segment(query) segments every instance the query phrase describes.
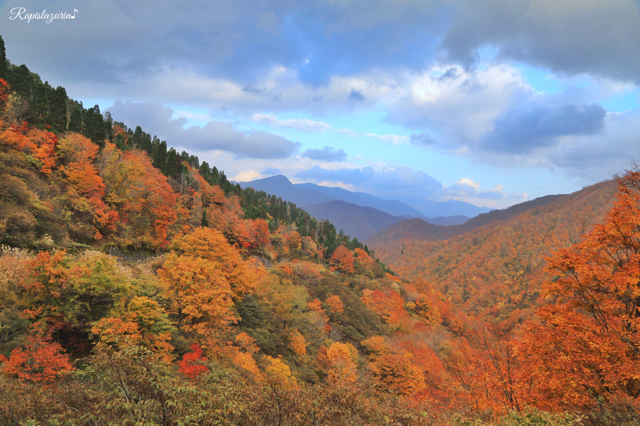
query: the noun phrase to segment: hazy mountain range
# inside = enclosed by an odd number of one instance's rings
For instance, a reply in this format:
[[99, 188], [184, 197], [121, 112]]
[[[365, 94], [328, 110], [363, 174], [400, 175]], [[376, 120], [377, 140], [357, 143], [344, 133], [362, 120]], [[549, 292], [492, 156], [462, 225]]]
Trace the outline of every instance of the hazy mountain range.
[[305, 207], [309, 205], [338, 200], [364, 207], [370, 207], [393, 216], [423, 217], [429, 219], [452, 216], [460, 216], [473, 217], [479, 214], [489, 212], [488, 208], [476, 206], [472, 204], [460, 201], [452, 201], [438, 202], [419, 197], [402, 196], [398, 197], [378, 197], [362, 192], [352, 192], [338, 187], [328, 187], [310, 183], [294, 184], [284, 176], [279, 175], [249, 182], [239, 182], [242, 188], [251, 187], [285, 199], [294, 203], [300, 207]]

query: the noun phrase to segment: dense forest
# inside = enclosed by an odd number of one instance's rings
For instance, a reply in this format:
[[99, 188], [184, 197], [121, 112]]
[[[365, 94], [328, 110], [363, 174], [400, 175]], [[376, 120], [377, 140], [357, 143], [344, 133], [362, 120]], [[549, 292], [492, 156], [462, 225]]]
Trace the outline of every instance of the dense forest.
[[553, 203], [446, 241], [406, 242], [376, 249], [402, 278], [395, 275], [364, 245], [284, 200], [232, 184], [221, 170], [184, 151], [180, 153], [139, 127], [132, 130], [95, 106], [88, 109], [26, 68], [9, 63], [0, 37], [0, 396], [0, 425], [96, 425], [119, 424], [170, 425], [555, 425], [638, 424], [640, 338], [638, 317], [640, 298], [640, 173], [634, 168], [616, 182], [605, 183], [564, 202], [568, 213], [564, 217]]

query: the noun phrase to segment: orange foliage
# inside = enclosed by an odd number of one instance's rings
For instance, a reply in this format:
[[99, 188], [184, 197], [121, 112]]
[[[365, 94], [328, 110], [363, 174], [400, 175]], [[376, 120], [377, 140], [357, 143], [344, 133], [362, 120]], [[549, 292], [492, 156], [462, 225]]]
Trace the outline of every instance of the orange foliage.
[[414, 310], [416, 313], [423, 321], [427, 327], [432, 327], [440, 323], [441, 319], [439, 311], [436, 305], [432, 303], [427, 296], [423, 294], [419, 294], [417, 298], [414, 303]]
[[292, 331], [289, 335], [289, 348], [297, 355], [301, 356], [307, 353], [306, 345], [306, 341], [303, 335], [302, 336], [297, 329]]
[[335, 295], [331, 295], [333, 296], [328, 297], [325, 302], [329, 307], [331, 311], [331, 312], [338, 313], [343, 313], [344, 309], [344, 305], [342, 301], [339, 296]]
[[351, 252], [344, 246], [339, 246], [333, 253], [329, 261], [330, 267], [332, 271], [338, 270], [340, 272], [346, 275], [352, 274], [355, 272], [354, 263], [354, 258]]
[[370, 257], [368, 253], [362, 249], [358, 248], [357, 247], [354, 251], [355, 258], [355, 262], [359, 263], [363, 266], [367, 268], [371, 268], [375, 266], [376, 265], [376, 261], [371, 257]]
[[289, 233], [288, 243], [290, 249], [297, 249], [301, 248], [301, 239], [300, 234], [296, 231], [294, 230]]
[[67, 354], [65, 354], [63, 349], [58, 343], [54, 341], [49, 337], [33, 327], [27, 338], [27, 343], [22, 347], [14, 349], [11, 353], [9, 359], [0, 360], [4, 362], [3, 369], [5, 373], [16, 376], [22, 380], [37, 382], [48, 384], [52, 383], [58, 376], [69, 372], [74, 369]]
[[407, 330], [412, 328], [410, 318], [405, 308], [405, 304], [401, 295], [396, 291], [385, 287], [383, 290], [364, 290], [362, 298], [363, 302], [371, 309], [383, 318], [389, 325]]
[[525, 340], [527, 349], [532, 352], [536, 360], [531, 366], [534, 376], [538, 378], [539, 389], [544, 398], [543, 406], [577, 407], [592, 407], [598, 400], [627, 399], [636, 404], [640, 393], [640, 382], [636, 367], [640, 361], [640, 288], [638, 284], [640, 280], [640, 171], [636, 169], [628, 172], [620, 179], [614, 207], [608, 212], [604, 223], [596, 226], [578, 243], [570, 248], [560, 250], [548, 259], [548, 270], [556, 277], [544, 284], [543, 295], [550, 302], [537, 311], [543, 322], [529, 325]]
[[374, 373], [380, 380], [386, 388], [407, 396], [414, 395], [425, 390], [425, 382], [422, 370], [412, 364], [410, 354], [401, 355], [399, 354], [388, 354], [376, 358], [373, 364], [373, 368]]
[[325, 311], [322, 307], [321, 303], [318, 299], [314, 299], [313, 301], [307, 303], [307, 307], [312, 311], [317, 313], [323, 320], [326, 323], [329, 319]]
[[37, 162], [42, 173], [46, 174], [50, 174], [55, 166], [56, 160], [55, 150], [58, 142], [56, 135], [50, 132], [37, 129], [29, 129], [28, 123], [24, 122], [20, 125], [14, 124], [0, 129], [0, 143], [8, 145], [19, 151], [32, 156]]
[[95, 326], [91, 328], [91, 333], [98, 337], [97, 348], [106, 347], [119, 347], [138, 344], [143, 339], [137, 323], [133, 321], [128, 321], [122, 318], [107, 317], [99, 320]]
[[325, 371], [328, 376], [328, 380], [332, 383], [354, 383], [357, 379], [357, 368], [358, 354], [356, 349], [349, 343], [344, 344], [335, 341], [326, 351], [319, 352], [320, 356], [320, 361], [325, 364]]
[[58, 149], [62, 156], [66, 157], [66, 164], [60, 167], [65, 174], [72, 187], [68, 192], [76, 209], [89, 212], [95, 215], [95, 225], [102, 230], [115, 230], [119, 216], [117, 212], [113, 210], [103, 201], [106, 187], [93, 162], [98, 152], [98, 146], [83, 136], [72, 132], [62, 139], [58, 145]]
[[125, 245], [146, 246], [151, 248], [164, 247], [168, 244], [168, 237], [169, 227], [175, 223], [177, 219], [176, 207], [177, 197], [168, 183], [166, 177], [159, 172], [153, 165], [145, 152], [137, 150], [120, 153], [113, 144], [107, 143], [98, 161], [100, 172], [106, 185], [106, 201], [116, 208], [120, 216], [121, 237]]
[[183, 255], [179, 256], [173, 252], [168, 255], [162, 268], [158, 270], [158, 275], [166, 286], [171, 304], [171, 311], [177, 318], [176, 323], [178, 328], [190, 332], [206, 335], [213, 333], [217, 330], [237, 321], [232, 309], [233, 303], [231, 298], [233, 293], [229, 284], [218, 264], [202, 258]]
[[233, 291], [233, 296], [237, 297], [250, 292], [254, 289], [258, 279], [262, 273], [261, 269], [253, 267], [249, 262], [245, 262], [237, 250], [229, 244], [221, 232], [210, 228], [201, 227], [195, 229], [190, 233], [174, 240], [171, 247], [186, 255], [193, 257], [200, 257], [216, 264], [220, 271], [228, 281]]

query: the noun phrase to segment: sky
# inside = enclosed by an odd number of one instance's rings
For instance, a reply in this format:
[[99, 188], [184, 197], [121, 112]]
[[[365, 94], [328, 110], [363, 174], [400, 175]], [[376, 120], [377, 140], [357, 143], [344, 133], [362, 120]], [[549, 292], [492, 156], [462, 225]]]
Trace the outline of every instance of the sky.
[[[640, 154], [640, 0], [302, 0], [294, 1], [192, 0], [188, 2], [67, 0], [61, 1], [0, 0], [0, 34], [4, 39], [9, 61], [24, 65], [54, 86], [65, 86], [68, 95], [90, 107], [96, 104], [129, 127], [141, 126], [143, 130], [222, 169], [232, 180], [245, 181], [282, 174], [295, 183], [310, 182], [383, 196], [414, 195], [438, 201], [453, 199], [498, 209], [547, 194], [567, 193], [623, 173]], [[36, 19], [35, 13], [74, 15], [74, 19]]]

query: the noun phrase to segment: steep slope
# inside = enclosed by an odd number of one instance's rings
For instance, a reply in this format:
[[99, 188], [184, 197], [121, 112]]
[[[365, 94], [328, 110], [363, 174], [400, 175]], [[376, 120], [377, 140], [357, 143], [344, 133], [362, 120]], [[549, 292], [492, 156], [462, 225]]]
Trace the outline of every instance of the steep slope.
[[502, 210], [494, 210], [488, 213], [481, 214], [465, 222], [458, 225], [446, 226], [442, 223], [437, 225], [420, 219], [415, 219], [399, 222], [377, 234], [370, 237], [366, 242], [371, 245], [377, 245], [401, 239], [411, 238], [428, 241], [442, 240], [446, 239], [469, 232], [477, 228], [494, 222], [508, 219], [528, 210], [546, 205], [564, 196], [562, 195], [551, 195], [540, 197], [530, 201], [518, 204]]
[[334, 224], [337, 230], [343, 230], [343, 232], [353, 238], [357, 238], [363, 240], [403, 219], [402, 217], [394, 216], [388, 214], [370, 207], [364, 207], [342, 201], [336, 200], [323, 203], [309, 205], [305, 206], [305, 210], [315, 217], [321, 220], [325, 219]]
[[552, 202], [526, 210], [505, 220], [489, 223], [464, 234], [442, 241], [426, 241], [410, 236], [422, 230], [431, 230], [435, 225], [425, 225], [415, 220], [394, 235], [402, 239], [391, 239], [384, 242], [369, 242], [378, 256], [394, 270], [406, 278], [420, 278], [428, 281], [451, 301], [473, 315], [488, 315], [504, 319], [510, 315], [514, 315], [514, 320], [527, 315], [526, 311], [535, 305], [541, 282], [544, 278], [545, 257], [554, 250], [574, 243], [596, 223], [601, 221], [605, 213], [612, 205], [616, 188], [616, 181], [605, 181], [571, 194], [555, 198]]

